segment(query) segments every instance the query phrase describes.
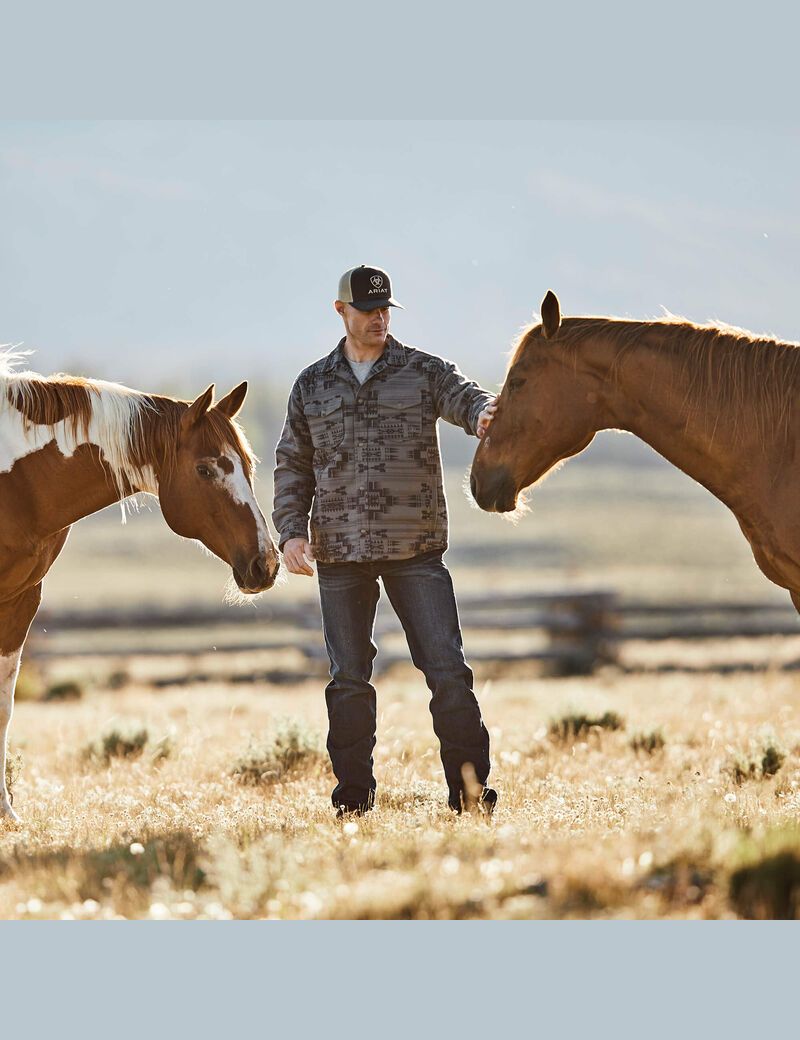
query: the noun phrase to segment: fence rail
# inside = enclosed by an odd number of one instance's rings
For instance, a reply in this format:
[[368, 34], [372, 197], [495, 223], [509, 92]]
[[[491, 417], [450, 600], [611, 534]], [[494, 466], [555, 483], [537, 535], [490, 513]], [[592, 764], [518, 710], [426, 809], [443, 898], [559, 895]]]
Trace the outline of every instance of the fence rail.
[[[603, 663], [615, 662], [620, 644], [631, 640], [694, 640], [720, 638], [800, 635], [800, 620], [790, 603], [721, 601], [655, 603], [650, 601], [623, 600], [611, 591], [594, 589], [524, 594], [502, 594], [463, 598], [458, 605], [464, 631], [482, 633], [469, 652], [470, 661], [507, 663], [535, 661], [560, 674], [588, 674]], [[35, 623], [31, 651], [41, 658], [72, 656], [158, 655], [268, 651], [297, 651], [310, 665], [325, 662], [324, 648], [318, 634], [322, 623], [317, 601], [289, 604], [260, 601], [255, 609], [198, 606], [169, 609], [154, 606], [125, 610], [42, 612]], [[379, 636], [400, 631], [399, 623], [391, 612], [379, 612], [375, 630]], [[408, 653], [383, 649], [375, 665], [381, 670], [408, 659]]]
[[656, 603], [630, 600], [619, 602], [615, 608], [618, 620], [616, 636], [617, 640], [698, 640], [715, 638], [744, 637], [754, 638], [784, 635], [800, 635], [800, 618], [787, 596], [786, 603], [765, 602], [717, 601], [674, 602]]

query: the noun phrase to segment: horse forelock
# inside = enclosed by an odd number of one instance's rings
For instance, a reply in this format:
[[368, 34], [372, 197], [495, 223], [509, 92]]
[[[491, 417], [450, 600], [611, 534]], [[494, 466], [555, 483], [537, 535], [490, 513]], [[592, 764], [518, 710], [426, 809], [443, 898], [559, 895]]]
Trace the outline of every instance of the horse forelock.
[[230, 448], [238, 455], [242, 463], [243, 469], [248, 481], [252, 483], [257, 459], [242, 428], [237, 422], [216, 409], [212, 408], [204, 416], [205, 424], [204, 431], [210, 447], [217, 443]]
[[[151, 409], [137, 433], [133, 449], [134, 458], [156, 460], [163, 476], [168, 478], [174, 472], [178, 459], [178, 450], [181, 434], [181, 420], [187, 409], [187, 403], [168, 398], [150, 398]], [[195, 434], [199, 439], [200, 451], [215, 457], [229, 448], [240, 458], [247, 481], [252, 482], [257, 459], [241, 426], [216, 409], [211, 407], [198, 421]]]
[[522, 357], [534, 331], [542, 324], [537, 322], [524, 326], [512, 343], [509, 353], [509, 359], [507, 363], [506, 376], [511, 369]]

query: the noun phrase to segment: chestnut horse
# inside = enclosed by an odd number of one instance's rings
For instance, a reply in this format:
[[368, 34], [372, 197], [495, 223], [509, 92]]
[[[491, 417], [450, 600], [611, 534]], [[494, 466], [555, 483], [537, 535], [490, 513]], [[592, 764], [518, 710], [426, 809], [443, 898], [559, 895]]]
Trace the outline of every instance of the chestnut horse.
[[641, 321], [596, 317], [569, 317], [562, 320], [557, 296], [548, 291], [541, 306], [541, 322], [524, 330], [513, 353], [490, 431], [477, 448], [471, 471], [471, 491], [478, 505], [488, 511], [513, 512], [521, 492], [545, 476], [555, 465], [585, 449], [598, 430], [619, 429], [635, 434], [720, 499], [734, 514], [764, 575], [788, 591], [800, 612], [800, 487], [796, 470], [800, 457], [800, 344], [762, 337], [725, 325], [698, 325], [682, 319]]
[[198, 540], [231, 567], [240, 592], [251, 595], [272, 587], [278, 571], [278, 556], [252, 488], [254, 458], [240, 427], [233, 421], [244, 401], [248, 384], [242, 383], [213, 406], [213, 384], [191, 404], [166, 397], [144, 394], [116, 384], [60, 375], [47, 378], [13, 370], [23, 356], [0, 352], [0, 784], [0, 817], [17, 819], [10, 805], [5, 778], [7, 735], [13, 707], [13, 696], [23, 645], [41, 599], [42, 580], [65, 544], [71, 523], [140, 491], [158, 496], [166, 523], [179, 535]]

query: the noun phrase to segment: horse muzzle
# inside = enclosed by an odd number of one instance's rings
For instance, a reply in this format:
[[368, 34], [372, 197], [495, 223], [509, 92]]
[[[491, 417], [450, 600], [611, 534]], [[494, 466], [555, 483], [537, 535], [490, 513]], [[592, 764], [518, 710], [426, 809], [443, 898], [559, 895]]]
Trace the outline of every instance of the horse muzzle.
[[280, 565], [278, 555], [273, 551], [265, 556], [261, 555], [254, 556], [245, 567], [232, 567], [234, 579], [240, 591], [247, 595], [254, 595], [269, 589], [273, 586], [279, 572]]
[[473, 498], [481, 509], [491, 512], [511, 512], [516, 508], [517, 492], [516, 484], [509, 470], [505, 466], [500, 466], [489, 469], [484, 468], [477, 472], [474, 465], [470, 477], [470, 487]]

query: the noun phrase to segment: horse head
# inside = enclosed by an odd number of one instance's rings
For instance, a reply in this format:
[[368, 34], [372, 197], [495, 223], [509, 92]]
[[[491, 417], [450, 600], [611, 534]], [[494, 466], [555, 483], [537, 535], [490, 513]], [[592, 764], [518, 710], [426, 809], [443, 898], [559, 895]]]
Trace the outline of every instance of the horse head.
[[525, 330], [515, 350], [498, 401], [498, 409], [489, 430], [476, 451], [470, 477], [472, 495], [479, 506], [487, 511], [508, 512], [515, 510], [520, 492], [545, 476], [557, 463], [578, 453], [589, 444], [597, 430], [597, 404], [599, 399], [590, 374], [576, 371], [576, 352], [560, 343], [561, 317], [559, 301], [549, 290], [541, 305], [541, 322]]
[[247, 393], [247, 383], [243, 382], [213, 406], [213, 384], [182, 412], [169, 462], [159, 477], [159, 495], [162, 512], [168, 525], [181, 536], [198, 540], [231, 567], [236, 585], [244, 594], [254, 594], [268, 589], [274, 584], [279, 568], [278, 554], [253, 491], [254, 457], [240, 428], [233, 420], [240, 409]]

